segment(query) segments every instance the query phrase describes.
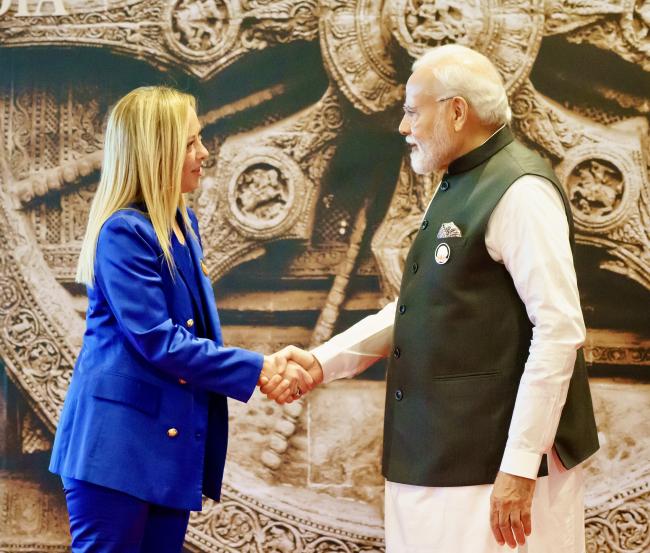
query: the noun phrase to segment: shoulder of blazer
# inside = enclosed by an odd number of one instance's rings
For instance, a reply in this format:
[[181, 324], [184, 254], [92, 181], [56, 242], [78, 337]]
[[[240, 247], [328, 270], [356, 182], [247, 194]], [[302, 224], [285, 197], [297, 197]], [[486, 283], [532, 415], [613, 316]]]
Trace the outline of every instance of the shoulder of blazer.
[[149, 217], [147, 213], [133, 208], [122, 208], [110, 215], [101, 228], [98, 239], [98, 246], [106, 239], [108, 235], [126, 231], [130, 234], [132, 233], [134, 239], [142, 240], [156, 251], [160, 250], [160, 246]]

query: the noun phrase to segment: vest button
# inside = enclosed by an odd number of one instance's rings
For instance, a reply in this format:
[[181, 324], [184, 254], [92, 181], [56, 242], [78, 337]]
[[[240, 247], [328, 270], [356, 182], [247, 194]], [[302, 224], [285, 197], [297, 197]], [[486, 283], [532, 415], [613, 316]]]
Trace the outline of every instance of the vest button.
[[399, 347], [395, 347], [393, 351], [393, 354], [394, 358], [398, 359], [401, 355], [401, 351]]
[[188, 319], [186, 322], [186, 326], [189, 328], [193, 327], [194, 326], [194, 322], [193, 319]]
[[167, 430], [167, 433], [168, 437], [173, 438], [175, 438], [178, 434], [178, 430], [175, 428], [171, 428]]
[[401, 401], [403, 398], [403, 392], [401, 389], [397, 389], [395, 393], [395, 398], [397, 401]]
[[400, 314], [404, 314], [406, 311], [406, 306], [403, 304], [402, 304], [399, 306], [399, 310]]
[[443, 180], [440, 186], [441, 190], [444, 191], [448, 190], [450, 185], [448, 181], [444, 180]]
[[186, 385], [187, 383], [186, 379], [180, 378], [178, 379], [178, 383], [182, 385]]
[[421, 224], [421, 229], [424, 230], [428, 227], [429, 223], [428, 220], [424, 219]]
[[417, 272], [419, 267], [417, 263], [415, 262], [413, 262], [412, 267], [412, 272], [415, 273]]

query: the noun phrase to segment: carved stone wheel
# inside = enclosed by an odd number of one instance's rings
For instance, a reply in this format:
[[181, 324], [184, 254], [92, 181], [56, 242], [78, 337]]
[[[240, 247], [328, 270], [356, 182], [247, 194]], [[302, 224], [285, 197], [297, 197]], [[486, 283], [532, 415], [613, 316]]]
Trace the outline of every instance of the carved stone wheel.
[[[437, 181], [415, 178], [405, 161], [395, 164], [394, 192], [381, 211], [381, 224], [366, 227], [366, 208], [337, 205], [336, 166], [346, 139], [359, 124], [394, 125], [393, 111], [402, 102], [404, 66], [431, 46], [457, 41], [485, 52], [501, 70], [511, 98], [516, 134], [542, 152], [555, 166], [574, 208], [578, 242], [599, 252], [599, 264], [647, 295], [650, 290], [650, 189], [648, 181], [648, 97], [598, 81], [582, 103], [548, 93], [537, 60], [557, 42], [610, 50], [622, 63], [635, 63], [647, 83], [649, 22], [647, 1], [590, 2], [588, 8], [573, 2], [530, 0], [280, 0], [66, 0], [64, 15], [35, 14], [37, 2], [27, 2], [27, 15], [12, 7], [0, 19], [0, 296], [0, 353], [9, 375], [38, 417], [26, 419], [23, 449], [48, 449], [84, 330], [84, 292], [73, 284], [74, 268], [100, 166], [104, 118], [112, 101], [137, 84], [171, 80], [198, 92], [205, 138], [214, 157], [200, 191], [192, 200], [199, 217], [207, 263], [222, 311], [265, 311], [254, 295], [220, 293], [220, 278], [245, 276], [244, 268], [265, 261], [280, 243], [301, 249], [289, 272], [309, 277], [339, 274], [329, 295], [300, 289], [278, 297], [262, 296], [271, 306], [261, 319], [298, 301], [326, 305], [316, 329], [303, 321], [283, 326], [276, 334], [235, 317], [225, 330], [227, 341], [265, 352], [289, 343], [306, 345], [331, 331], [344, 304], [347, 282], [357, 274], [380, 278], [382, 292], [362, 296], [368, 312], [397, 290], [405, 252]], [[256, 396], [248, 406], [231, 402], [232, 428], [224, 501], [219, 505], [206, 500], [203, 511], [192, 515], [187, 545], [194, 551], [347, 553], [383, 551], [380, 459], [383, 383], [355, 380], [323, 388], [299, 404], [282, 409]], [[590, 551], [647, 551], [649, 468], [641, 463], [650, 450], [648, 421], [634, 419], [648, 407], [648, 387], [605, 380], [593, 382], [601, 432], [609, 441], [588, 470], [587, 529]], [[617, 334], [614, 348], [606, 331], [593, 330], [588, 352], [593, 361], [650, 366], [649, 336]], [[631, 418], [642, 431], [634, 436], [621, 421]], [[371, 248], [360, 248], [367, 233], [372, 233]], [[359, 188], [373, 183], [367, 175], [354, 184]], [[84, 73], [71, 70], [71, 52]], [[40, 56], [48, 62], [34, 72]]]

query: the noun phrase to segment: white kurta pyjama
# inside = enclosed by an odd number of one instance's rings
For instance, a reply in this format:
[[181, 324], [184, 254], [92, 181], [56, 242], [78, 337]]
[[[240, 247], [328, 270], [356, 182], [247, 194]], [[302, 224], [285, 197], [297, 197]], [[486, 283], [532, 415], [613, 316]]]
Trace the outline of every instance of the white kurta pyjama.
[[[549, 452], [549, 476], [538, 479], [532, 506], [532, 534], [525, 545], [516, 549], [521, 553], [584, 553], [583, 478], [581, 466], [566, 472], [554, 455], [552, 447], [578, 349], [585, 340], [585, 328], [580, 304], [565, 212], [561, 198], [551, 183], [537, 176], [525, 175], [512, 184], [497, 205], [490, 218], [486, 232], [485, 243], [490, 256], [508, 270], [533, 326], [533, 334], [528, 357], [520, 383], [501, 468], [504, 472], [530, 478], [536, 477], [543, 453]], [[489, 501], [492, 485], [437, 488], [386, 482], [385, 513], [387, 553], [488, 553], [513, 550], [497, 544], [492, 535], [489, 523]], [[312, 351], [323, 367], [325, 382], [357, 375], [390, 351], [396, 301], [392, 301], [376, 314], [366, 318]]]

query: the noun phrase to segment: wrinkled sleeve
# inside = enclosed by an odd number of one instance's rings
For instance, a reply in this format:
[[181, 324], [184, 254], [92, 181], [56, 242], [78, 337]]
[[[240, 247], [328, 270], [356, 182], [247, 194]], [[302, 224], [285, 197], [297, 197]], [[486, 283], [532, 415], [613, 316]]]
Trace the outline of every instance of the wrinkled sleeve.
[[395, 316], [396, 300], [388, 304], [377, 313], [363, 319], [345, 331], [335, 336], [328, 341], [311, 351], [323, 367], [324, 382], [327, 383], [340, 378], [350, 378], [362, 372], [378, 360], [388, 355], [391, 346], [393, 326]]
[[585, 339], [585, 328], [580, 303], [570, 242], [567, 217], [559, 193], [549, 180], [527, 174], [514, 182], [499, 203], [491, 216], [486, 234], [486, 245], [489, 253], [494, 260], [504, 264], [511, 276], [533, 326], [533, 333], [528, 356], [520, 382], [501, 466], [503, 472], [536, 479], [542, 455], [552, 447], [569, 386], [577, 353]]
[[182, 325], [173, 321], [169, 312], [161, 275], [167, 269], [157, 242], [153, 243], [145, 230], [127, 218], [118, 216], [108, 220], [102, 229], [98, 240], [95, 269], [96, 281], [107, 301], [120, 329], [128, 342], [152, 368], [192, 383], [198, 387], [246, 402], [253, 393], [262, 367], [263, 355], [236, 347], [221, 347], [213, 340], [196, 337]]

